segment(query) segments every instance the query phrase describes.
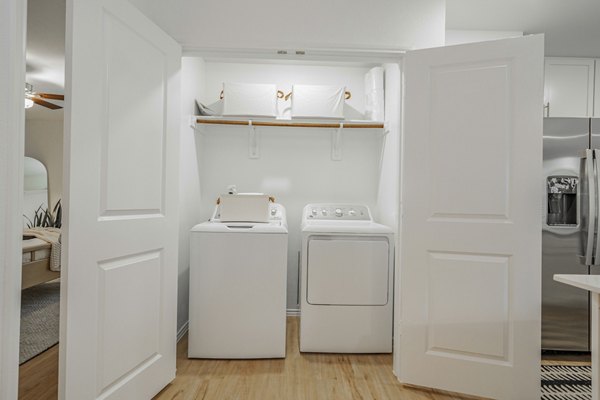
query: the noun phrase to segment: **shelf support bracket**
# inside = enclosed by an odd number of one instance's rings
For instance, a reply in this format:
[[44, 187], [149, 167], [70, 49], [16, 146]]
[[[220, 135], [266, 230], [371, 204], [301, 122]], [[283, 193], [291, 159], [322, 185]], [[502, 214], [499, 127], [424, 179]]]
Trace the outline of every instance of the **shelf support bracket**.
[[248, 135], [248, 142], [249, 146], [248, 153], [248, 157], [251, 159], [260, 159], [260, 138], [255, 126], [252, 124], [252, 120], [248, 120], [248, 127], [249, 128]]
[[197, 116], [192, 115], [190, 119], [190, 126], [195, 132], [204, 133], [206, 132], [206, 125], [200, 124], [197, 123]]
[[343, 123], [340, 123], [340, 127], [332, 132], [331, 156], [332, 161], [342, 161], [342, 144], [343, 134], [342, 136], [343, 128]]

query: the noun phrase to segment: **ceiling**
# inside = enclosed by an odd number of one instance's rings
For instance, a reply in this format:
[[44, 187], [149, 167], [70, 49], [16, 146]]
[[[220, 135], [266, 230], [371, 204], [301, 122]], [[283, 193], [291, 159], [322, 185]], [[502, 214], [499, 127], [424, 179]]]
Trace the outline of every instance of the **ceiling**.
[[600, 57], [600, 0], [447, 0], [446, 13], [446, 29], [475, 30], [503, 30], [522, 31], [526, 34], [539, 33], [546, 33], [546, 56]]
[[[600, 0], [447, 0], [446, 11], [446, 28], [461, 30], [506, 30], [546, 34], [546, 56], [561, 56], [600, 57]], [[36, 91], [64, 94], [65, 0], [28, 0], [27, 58], [27, 82], [33, 84]], [[63, 110], [53, 111], [36, 105], [27, 111], [27, 119], [63, 119]], [[150, 12], [154, 10], [159, 0], [130, 0], [139, 8]]]
[[[26, 81], [33, 85], [34, 91], [60, 94], [64, 94], [65, 21], [66, 0], [28, 0], [26, 64]], [[26, 119], [63, 119], [63, 110], [51, 110], [34, 104], [32, 108], [26, 110]], [[63, 106], [61, 102], [49, 101]]]

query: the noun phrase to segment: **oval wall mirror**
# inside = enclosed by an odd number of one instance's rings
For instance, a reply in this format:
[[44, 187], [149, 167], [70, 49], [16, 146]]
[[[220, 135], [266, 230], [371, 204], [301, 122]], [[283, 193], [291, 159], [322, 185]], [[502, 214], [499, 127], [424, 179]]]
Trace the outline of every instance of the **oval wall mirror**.
[[23, 202], [24, 228], [34, 220], [36, 213], [40, 208], [45, 211], [48, 207], [48, 175], [47, 170], [43, 163], [36, 159], [29, 157], [24, 157], [24, 198]]

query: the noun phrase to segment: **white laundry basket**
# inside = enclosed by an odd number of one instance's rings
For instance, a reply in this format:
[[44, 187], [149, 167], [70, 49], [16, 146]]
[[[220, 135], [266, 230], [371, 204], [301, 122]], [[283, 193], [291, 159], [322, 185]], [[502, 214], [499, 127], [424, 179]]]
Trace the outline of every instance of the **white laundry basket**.
[[291, 114], [292, 118], [321, 118], [344, 119], [344, 107], [346, 92], [346, 88], [342, 86], [310, 85], [293, 85], [292, 90], [292, 99]]
[[261, 193], [243, 193], [239, 194], [222, 194], [219, 199], [220, 213], [220, 218], [221, 222], [267, 222], [269, 219], [269, 196]]
[[222, 116], [245, 116], [268, 117], [277, 117], [277, 101], [278, 93], [276, 84], [252, 84], [227, 82], [223, 84], [223, 109]]

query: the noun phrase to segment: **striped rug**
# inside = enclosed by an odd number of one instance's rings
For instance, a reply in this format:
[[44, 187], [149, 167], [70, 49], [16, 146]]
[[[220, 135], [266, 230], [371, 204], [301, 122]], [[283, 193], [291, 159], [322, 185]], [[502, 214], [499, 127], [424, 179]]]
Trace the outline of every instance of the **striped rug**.
[[591, 400], [591, 366], [555, 365], [543, 365], [541, 374], [542, 400]]

